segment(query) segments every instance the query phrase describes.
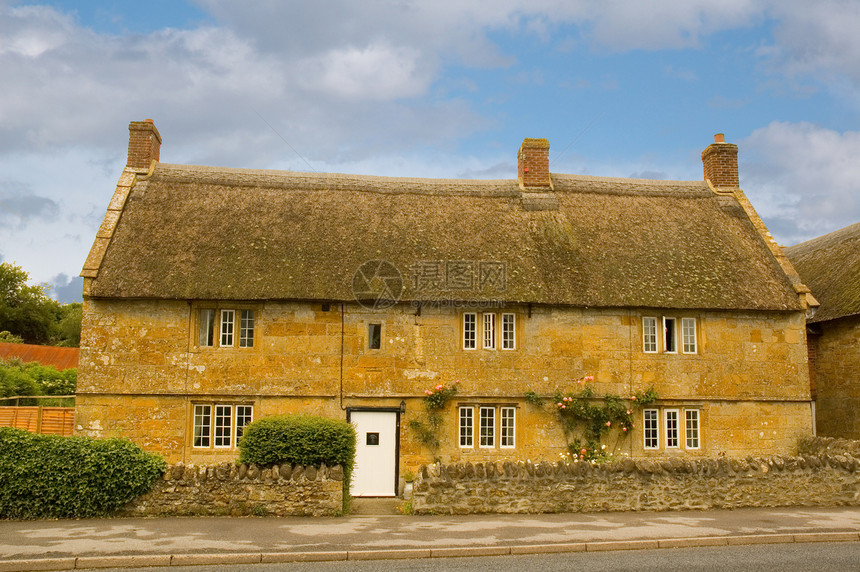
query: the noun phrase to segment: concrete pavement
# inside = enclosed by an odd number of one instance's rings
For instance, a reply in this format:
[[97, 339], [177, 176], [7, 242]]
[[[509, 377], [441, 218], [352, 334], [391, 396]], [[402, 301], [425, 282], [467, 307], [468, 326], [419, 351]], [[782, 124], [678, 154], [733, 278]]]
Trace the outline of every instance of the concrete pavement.
[[24, 570], [62, 570], [78, 568], [133, 567], [204, 564], [440, 557], [638, 549], [739, 544], [838, 541], [860, 541], [860, 507], [822, 508], [746, 509], [723, 511], [518, 515], [419, 516], [354, 516], [335, 518], [222, 518], [100, 519], [69, 521], [0, 521], [0, 572]]

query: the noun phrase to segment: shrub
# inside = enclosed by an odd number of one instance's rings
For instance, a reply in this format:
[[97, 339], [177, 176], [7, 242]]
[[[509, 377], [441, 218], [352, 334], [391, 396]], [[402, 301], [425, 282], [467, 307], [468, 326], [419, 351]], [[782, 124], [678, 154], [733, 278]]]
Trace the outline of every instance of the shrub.
[[302, 415], [283, 415], [261, 418], [248, 425], [238, 445], [240, 451], [239, 462], [267, 466], [285, 463], [319, 467], [323, 462], [328, 466], [341, 465], [346, 473], [350, 472], [354, 463], [356, 437], [354, 427], [347, 422], [319, 417]]
[[86, 437], [68, 437], [35, 434], [3, 426], [0, 430], [0, 517], [25, 519], [40, 518], [83, 518], [107, 515], [136, 497], [149, 491], [154, 483], [165, 470], [165, 462], [161, 457], [144, 451], [129, 441], [122, 439], [107, 439], [99, 440]]

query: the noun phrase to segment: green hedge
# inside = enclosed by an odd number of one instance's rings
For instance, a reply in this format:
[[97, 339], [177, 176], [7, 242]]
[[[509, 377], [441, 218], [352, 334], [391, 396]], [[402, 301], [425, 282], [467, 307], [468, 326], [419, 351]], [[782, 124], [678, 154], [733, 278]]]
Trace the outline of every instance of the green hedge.
[[265, 466], [285, 463], [319, 467], [324, 462], [327, 466], [342, 465], [347, 481], [354, 465], [356, 439], [354, 427], [345, 421], [302, 415], [284, 415], [260, 418], [247, 426], [238, 445], [240, 452], [239, 461], [243, 463], [252, 463]]
[[136, 497], [149, 491], [154, 483], [164, 472], [166, 465], [161, 457], [144, 451], [129, 441], [122, 439], [98, 439], [35, 434], [3, 426], [0, 430], [0, 518], [32, 519], [37, 518], [82, 518], [108, 515]]

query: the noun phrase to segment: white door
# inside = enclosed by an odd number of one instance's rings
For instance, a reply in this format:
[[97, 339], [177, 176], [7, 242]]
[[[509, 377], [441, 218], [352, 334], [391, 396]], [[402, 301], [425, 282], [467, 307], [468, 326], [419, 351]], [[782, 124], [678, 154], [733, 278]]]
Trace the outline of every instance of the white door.
[[350, 416], [351, 423], [356, 427], [357, 440], [355, 465], [350, 490], [353, 497], [396, 497], [395, 473], [396, 475], [397, 412], [379, 411], [351, 411]]

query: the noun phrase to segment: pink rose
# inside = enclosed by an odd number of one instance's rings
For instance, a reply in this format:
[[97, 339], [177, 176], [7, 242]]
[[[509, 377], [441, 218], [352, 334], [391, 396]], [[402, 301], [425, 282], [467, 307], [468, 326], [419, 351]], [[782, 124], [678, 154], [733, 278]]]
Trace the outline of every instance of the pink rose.
[[606, 424], [607, 427], [610, 427], [611, 426], [611, 422], [609, 421], [607, 421]]
[[594, 379], [594, 377], [589, 375], [590, 376], [585, 376], [584, 380], [587, 381], [593, 381]]
[[431, 390], [430, 390], [425, 390], [425, 394], [429, 396], [434, 394], [433, 393]]

